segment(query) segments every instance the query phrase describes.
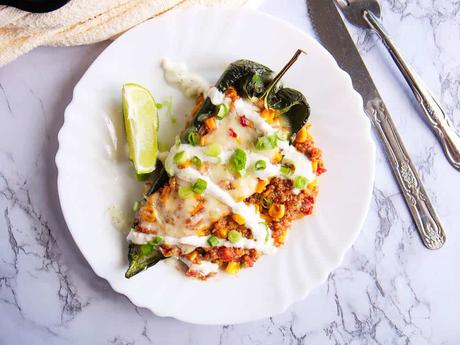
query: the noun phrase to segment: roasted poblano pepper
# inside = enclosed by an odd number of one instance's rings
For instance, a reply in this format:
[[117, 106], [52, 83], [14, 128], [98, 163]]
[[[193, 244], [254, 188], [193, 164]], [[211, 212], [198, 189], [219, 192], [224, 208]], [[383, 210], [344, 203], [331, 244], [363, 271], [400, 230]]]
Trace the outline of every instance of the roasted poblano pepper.
[[[310, 113], [309, 106], [303, 94], [296, 90], [276, 85], [281, 77], [298, 57], [299, 52], [276, 77], [272, 70], [261, 64], [248, 60], [237, 60], [229, 65], [215, 85], [219, 91], [224, 92], [230, 87], [234, 88], [240, 96], [254, 100], [263, 99], [265, 107], [278, 110], [286, 119], [290, 126], [290, 140], [294, 139], [297, 132], [307, 123]], [[156, 248], [147, 255], [143, 255], [139, 245], [131, 243], [129, 247], [129, 268], [125, 275], [128, 278], [153, 265], [165, 257]], [[205, 119], [217, 113], [217, 107], [207, 98], [197, 113], [189, 127], [180, 134], [181, 143], [190, 143], [197, 135]], [[170, 179], [160, 162], [159, 165], [150, 178], [152, 183], [146, 197], [154, 193]]]

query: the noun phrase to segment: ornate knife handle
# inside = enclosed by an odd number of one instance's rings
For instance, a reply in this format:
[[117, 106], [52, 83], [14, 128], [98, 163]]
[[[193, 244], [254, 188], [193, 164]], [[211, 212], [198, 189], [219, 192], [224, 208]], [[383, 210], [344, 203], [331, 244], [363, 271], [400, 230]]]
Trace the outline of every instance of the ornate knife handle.
[[456, 131], [452, 123], [430, 92], [421, 81], [418, 76], [402, 56], [395, 44], [383, 27], [378, 18], [371, 12], [365, 11], [363, 15], [368, 24], [373, 28], [382, 40], [413, 92], [426, 118], [432, 129], [437, 136], [449, 161], [454, 168], [460, 171], [460, 136]]
[[411, 213], [421, 238], [425, 246], [430, 249], [438, 249], [442, 247], [446, 240], [446, 235], [441, 224], [415, 168], [406, 150], [391, 118], [382, 100], [370, 101], [366, 106], [366, 111], [381, 138], [383, 143], [394, 174]]

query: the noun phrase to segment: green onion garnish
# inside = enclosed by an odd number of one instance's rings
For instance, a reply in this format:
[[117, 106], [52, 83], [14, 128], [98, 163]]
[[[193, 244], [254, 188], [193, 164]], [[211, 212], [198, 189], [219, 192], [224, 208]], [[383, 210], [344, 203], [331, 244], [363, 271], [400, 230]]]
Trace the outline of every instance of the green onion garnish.
[[133, 205], [133, 209], [132, 207], [133, 212], [136, 212], [141, 208], [142, 204], [140, 201], [135, 201]]
[[163, 243], [164, 240], [163, 237], [159, 236], [157, 236], [151, 241], [150, 242], [151, 244], [155, 246], [157, 246], [162, 243]]
[[194, 158], [193, 156], [191, 160], [192, 164], [193, 164], [197, 167], [199, 167], [197, 168], [201, 167], [201, 164], [202, 162], [200, 158], [196, 156], [194, 156]]
[[192, 188], [183, 186], [181, 187], [180, 187], [178, 191], [178, 196], [179, 194], [180, 199], [186, 199], [192, 196], [193, 195], [193, 191]]
[[257, 138], [255, 146], [257, 150], [261, 151], [274, 149], [274, 148], [278, 147], [278, 138], [276, 134], [275, 134], [271, 136], [265, 136], [259, 137]]
[[301, 176], [297, 176], [294, 181], [294, 187], [298, 189], [304, 189], [307, 183], [307, 179], [305, 177]]
[[266, 161], [264, 160], [258, 160], [255, 164], [254, 166], [256, 171], [258, 171], [266, 169]]
[[242, 235], [239, 231], [235, 230], [230, 230], [228, 233], [227, 237], [230, 242], [234, 244], [240, 241], [242, 237]]
[[215, 246], [219, 245], [220, 241], [219, 240], [216, 236], [213, 235], [209, 237], [207, 241], [208, 243], [211, 247], [215, 247]]
[[272, 200], [267, 197], [263, 196], [260, 201], [261, 201], [261, 204], [263, 208], [268, 209], [272, 206], [273, 202]]
[[220, 104], [218, 107], [218, 111], [216, 115], [218, 119], [222, 119], [226, 117], [228, 113], [228, 106], [225, 104]]
[[188, 133], [187, 137], [188, 143], [194, 146], [196, 146], [198, 142], [198, 133], [196, 131], [192, 130]]
[[207, 186], [207, 182], [204, 180], [200, 178], [198, 179], [197, 179], [195, 183], [194, 183], [192, 187], [192, 191], [197, 194], [201, 194], [206, 190]]
[[278, 139], [283, 141], [287, 140], [287, 134], [283, 132], [277, 132], [276, 135]]
[[292, 169], [288, 166], [286, 165], [282, 165], [280, 169], [280, 173], [286, 176], [291, 174], [292, 173]]
[[173, 159], [176, 164], [181, 164], [185, 162], [186, 160], [186, 155], [185, 151], [179, 151], [181, 152], [177, 152], [174, 156]]
[[218, 157], [220, 154], [222, 150], [220, 145], [216, 143], [214, 143], [210, 145], [204, 150], [205, 154], [211, 157]]
[[148, 243], [140, 246], [140, 248], [141, 254], [145, 256], [151, 254], [154, 248], [154, 246], [152, 244]]
[[247, 156], [245, 152], [241, 149], [237, 148], [234, 152], [230, 158], [229, 162], [231, 166], [236, 172], [240, 172], [244, 170], [246, 168]]
[[254, 90], [256, 94], [258, 94], [263, 93], [264, 89], [264, 85], [262, 79], [259, 74], [254, 74], [252, 77], [251, 81], [254, 87]]
[[270, 230], [269, 226], [264, 222], [259, 222], [259, 224], [264, 225], [266, 229], [266, 233], [265, 242], [268, 242], [269, 238], [269, 234], [270, 234], [269, 230]]

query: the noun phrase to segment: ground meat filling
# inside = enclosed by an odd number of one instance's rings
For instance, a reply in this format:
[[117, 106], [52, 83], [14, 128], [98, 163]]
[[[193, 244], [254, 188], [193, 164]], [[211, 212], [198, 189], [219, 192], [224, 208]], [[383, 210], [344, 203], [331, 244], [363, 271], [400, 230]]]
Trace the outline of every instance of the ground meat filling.
[[[245, 203], [254, 205], [271, 230], [275, 246], [280, 247], [285, 241], [287, 231], [294, 220], [312, 214], [318, 192], [315, 181], [311, 182], [304, 190], [295, 190], [292, 180], [279, 177], [275, 177], [270, 179], [264, 189], [245, 199]], [[168, 245], [164, 244], [159, 247], [165, 257], [183, 257], [193, 264], [199, 264], [205, 261], [217, 264], [219, 268], [230, 273], [235, 273], [241, 268], [252, 267], [262, 253], [254, 249], [248, 249], [229, 247], [202, 247], [186, 249], [182, 246]], [[155, 222], [154, 202], [160, 206], [168, 198], [177, 194], [178, 182], [174, 177], [169, 182], [155, 193], [158, 197], [155, 202], [152, 195], [148, 197], [146, 203], [137, 215], [134, 226], [136, 231], [146, 233], [155, 234], [157, 230], [145, 223], [150, 222]], [[230, 230], [237, 230], [244, 238], [254, 239], [252, 231], [236, 219], [234, 214], [229, 214], [222, 217], [203, 230], [197, 231], [196, 236], [214, 236], [225, 241]], [[326, 171], [322, 159], [321, 150], [315, 147], [313, 139], [307, 131], [310, 126], [306, 125], [303, 140], [295, 140], [293, 144], [297, 150], [305, 155], [312, 163], [313, 170], [318, 176]], [[206, 206], [203, 202], [199, 202], [191, 214], [191, 219], [185, 222], [186, 227], [195, 214], [201, 212]], [[185, 274], [200, 279], [206, 279], [216, 273], [212, 273], [207, 276], [202, 276], [196, 271], [188, 269]], [[233, 88], [229, 88], [225, 94], [233, 100], [237, 95]], [[213, 129], [205, 126], [200, 129], [200, 136], [203, 137]], [[200, 168], [201, 173], [205, 173], [209, 167], [209, 163], [203, 162]], [[203, 97], [197, 101], [194, 113], [198, 110], [203, 101]], [[221, 185], [225, 189], [230, 189], [231, 185]], [[197, 196], [196, 201], [200, 201]]]
[[[260, 212], [267, 222], [272, 231], [272, 235], [275, 245], [279, 246], [283, 244], [285, 239], [287, 230], [293, 220], [309, 215], [313, 212], [313, 208], [317, 192], [316, 188], [304, 190], [297, 194], [293, 193], [293, 184], [291, 180], [277, 178], [273, 178], [262, 193], [258, 193], [254, 194], [246, 200], [249, 203], [259, 205]], [[279, 219], [272, 218], [269, 214], [270, 207], [274, 204], [284, 205], [284, 216]]]

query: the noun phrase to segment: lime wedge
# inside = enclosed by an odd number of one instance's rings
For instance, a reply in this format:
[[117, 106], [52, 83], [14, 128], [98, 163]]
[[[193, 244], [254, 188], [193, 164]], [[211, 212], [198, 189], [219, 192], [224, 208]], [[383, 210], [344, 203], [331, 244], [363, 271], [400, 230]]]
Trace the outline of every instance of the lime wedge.
[[136, 173], [140, 175], [152, 172], [155, 168], [158, 151], [158, 129], [159, 125], [158, 112], [155, 100], [149, 91], [141, 85], [131, 83], [123, 85], [122, 92], [122, 103], [124, 120], [129, 150], [130, 160], [133, 162]]

